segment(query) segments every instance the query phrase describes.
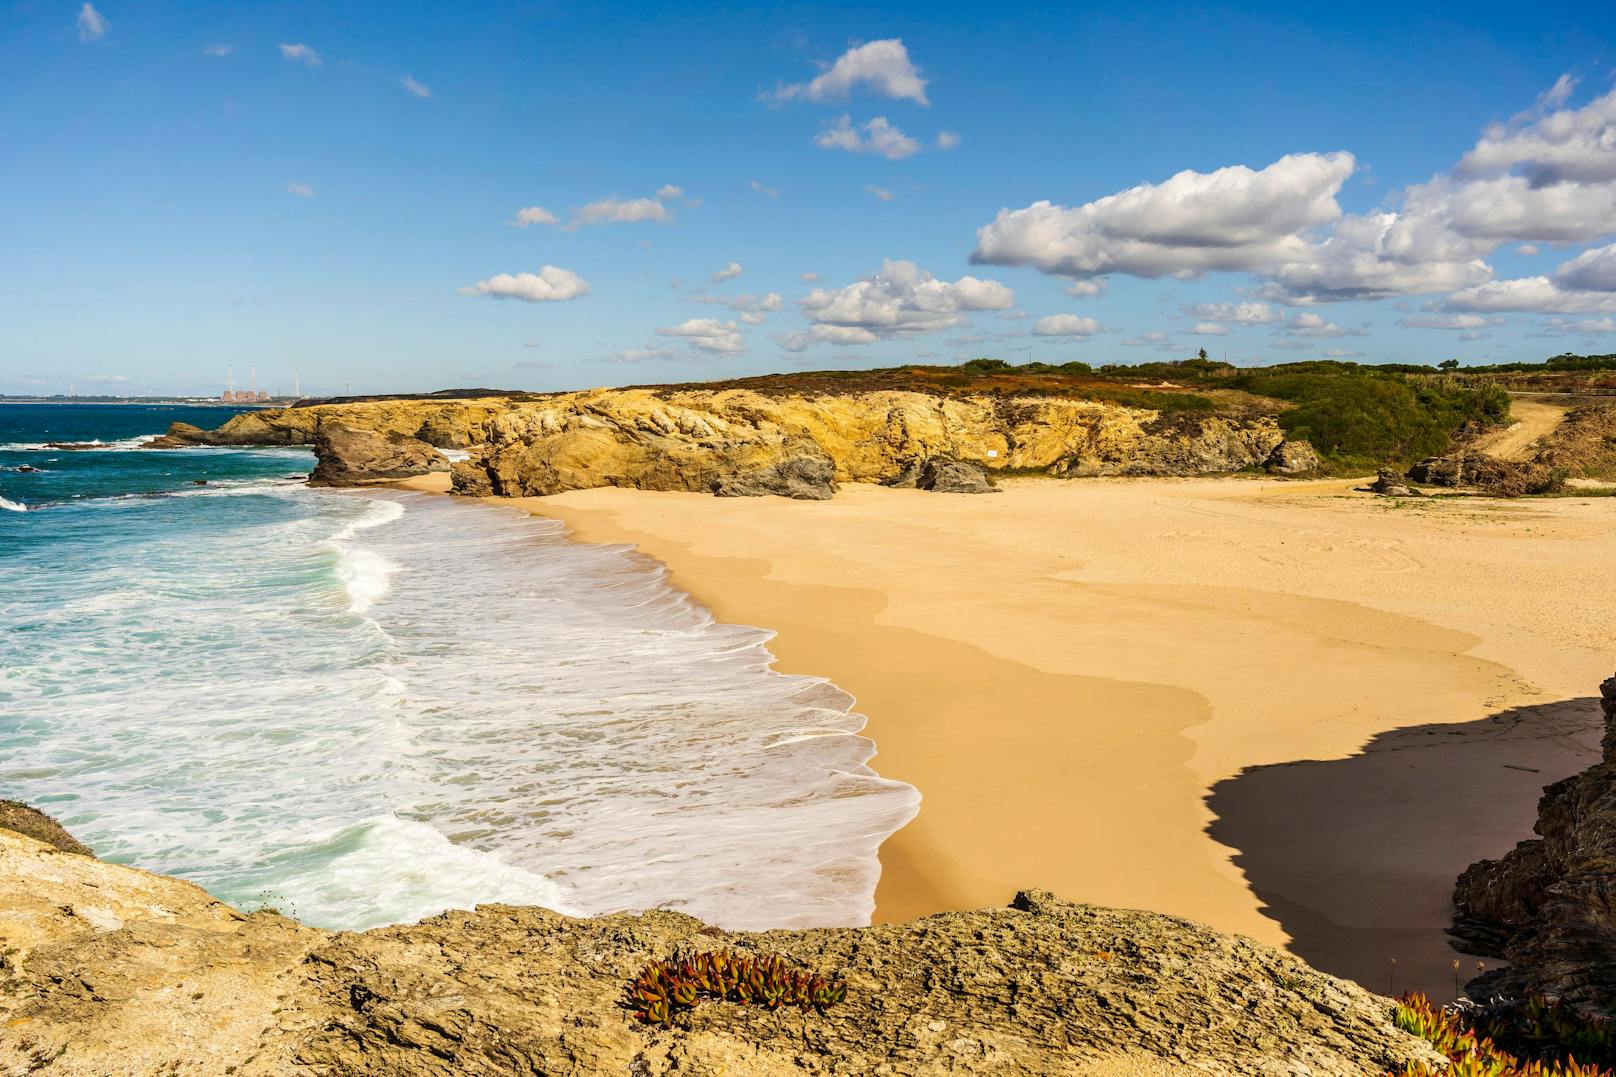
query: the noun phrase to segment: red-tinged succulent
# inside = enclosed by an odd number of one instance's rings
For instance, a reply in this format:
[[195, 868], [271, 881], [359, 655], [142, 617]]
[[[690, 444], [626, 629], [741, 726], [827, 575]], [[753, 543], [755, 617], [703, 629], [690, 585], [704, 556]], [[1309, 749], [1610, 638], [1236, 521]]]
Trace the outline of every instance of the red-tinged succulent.
[[[1450, 1060], [1448, 1067], [1436, 1072], [1421, 1064], [1412, 1064], [1391, 1077], [1616, 1077], [1610, 1069], [1576, 1061], [1574, 1047], [1602, 1047], [1609, 1030], [1605, 1023], [1576, 1018], [1570, 1008], [1535, 998], [1520, 1004], [1511, 1004], [1507, 1016], [1499, 1006], [1486, 1008], [1485, 1022], [1473, 1022], [1469, 1013], [1435, 1006], [1424, 994], [1412, 993], [1401, 998], [1396, 1013], [1397, 1026], [1426, 1040]], [[1523, 1060], [1503, 1049], [1488, 1035], [1478, 1033], [1477, 1027], [1514, 1039], [1514, 1035], [1532, 1035], [1539, 1057]], [[1549, 1028], [1564, 1036], [1563, 1042], [1572, 1049], [1562, 1059], [1542, 1031]]]
[[729, 951], [688, 953], [648, 964], [628, 985], [625, 1003], [642, 1022], [669, 1026], [676, 1011], [692, 1008], [700, 998], [760, 1005], [772, 1010], [791, 1005], [803, 1012], [820, 1011], [846, 999], [846, 983], [793, 967], [780, 955], [750, 955]]

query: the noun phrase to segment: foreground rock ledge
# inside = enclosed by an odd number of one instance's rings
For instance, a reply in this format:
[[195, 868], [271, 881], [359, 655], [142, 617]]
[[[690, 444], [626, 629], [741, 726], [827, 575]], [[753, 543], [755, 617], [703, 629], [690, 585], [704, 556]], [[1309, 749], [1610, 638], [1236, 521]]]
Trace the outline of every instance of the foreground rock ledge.
[[[1265, 946], [1171, 917], [1073, 904], [1040, 892], [1022, 892], [1010, 908], [936, 915], [904, 925], [755, 933], [724, 932], [672, 911], [573, 919], [543, 909], [494, 905], [362, 933], [325, 933], [267, 911], [244, 916], [189, 884], [67, 852], [0, 830], [0, 1073], [276, 1075], [712, 1074], [1169, 1073], [1361, 1075], [1434, 1058], [1426, 1044], [1392, 1028], [1392, 1003]], [[822, 1016], [704, 1003], [669, 1031], [637, 1024], [618, 1004], [624, 983], [644, 962], [682, 947], [775, 950], [848, 981], [848, 1001]]]

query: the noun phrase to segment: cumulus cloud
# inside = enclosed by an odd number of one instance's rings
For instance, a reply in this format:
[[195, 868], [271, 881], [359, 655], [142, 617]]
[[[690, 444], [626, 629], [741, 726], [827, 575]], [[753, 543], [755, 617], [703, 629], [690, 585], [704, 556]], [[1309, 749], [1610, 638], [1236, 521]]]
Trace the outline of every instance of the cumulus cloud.
[[1589, 243], [1616, 234], [1616, 89], [1580, 107], [1569, 107], [1575, 80], [1562, 77], [1527, 112], [1487, 129], [1451, 171], [1406, 188], [1383, 209], [1344, 215], [1335, 198], [1356, 164], [1349, 152], [1292, 154], [1256, 171], [1239, 164], [1205, 173], [1188, 171], [1071, 208], [1047, 200], [1004, 211], [978, 231], [975, 262], [1026, 265], [1081, 281], [1114, 271], [1141, 277], [1190, 277], [1209, 271], [1249, 271], [1266, 281], [1258, 295], [1292, 305], [1451, 292], [1457, 305], [1532, 302], [1530, 309], [1598, 309], [1599, 298], [1561, 293], [1596, 291], [1574, 280], [1497, 282], [1486, 258], [1503, 243], [1525, 244], [1520, 253], [1532, 254], [1539, 243]]
[[691, 347], [708, 352], [722, 354], [735, 354], [745, 351], [745, 343], [734, 321], [724, 322], [709, 318], [688, 319], [677, 326], [656, 329], [659, 335], [686, 339]]
[[711, 280], [717, 284], [740, 276], [743, 270], [739, 262], [731, 261], [723, 268], [711, 274]]
[[936, 143], [939, 149], [946, 150], [951, 150], [957, 147], [961, 141], [961, 136], [955, 132], [944, 130], [938, 133], [936, 137]]
[[719, 296], [697, 295], [688, 298], [694, 302], [724, 306], [740, 315], [742, 321], [751, 324], [762, 324], [765, 314], [782, 310], [784, 303], [782, 295], [777, 292], [769, 292], [760, 297], [750, 293], [729, 297]]
[[765, 185], [755, 179], [749, 181], [750, 189], [758, 193], [764, 194], [771, 198], [778, 198], [780, 193], [778, 189], [774, 187]]
[[110, 30], [111, 23], [89, 2], [85, 2], [80, 9], [76, 21], [78, 35], [81, 42], [90, 43], [102, 40]]
[[202, 50], [202, 54], [209, 57], [220, 58], [228, 57], [235, 51], [233, 46], [229, 44], [216, 42], [205, 45]]
[[893, 160], [906, 158], [920, 151], [920, 144], [893, 125], [883, 116], [877, 116], [859, 127], [854, 126], [849, 115], [843, 114], [816, 136], [815, 144], [823, 149], [834, 149], [857, 153], [873, 153]]
[[289, 61], [301, 63], [310, 66], [320, 66], [323, 61], [315, 49], [303, 43], [281, 43], [278, 47], [283, 58]]
[[911, 261], [884, 260], [881, 271], [839, 289], [815, 288], [798, 303], [816, 330], [813, 339], [839, 343], [859, 343], [944, 330], [968, 324], [968, 312], [1005, 310], [1014, 307], [1013, 290], [997, 282], [964, 275], [952, 283], [937, 278]]
[[1108, 280], [1103, 277], [1090, 278], [1075, 280], [1062, 289], [1066, 294], [1075, 298], [1094, 298], [1103, 297], [1108, 291]]
[[286, 181], [285, 188], [287, 192], [301, 198], [310, 198], [314, 197], [315, 193], [314, 189], [309, 185], [298, 181], [290, 179]]
[[1279, 319], [1278, 312], [1270, 304], [1262, 302], [1241, 302], [1237, 303], [1216, 303], [1186, 304], [1181, 306], [1182, 311], [1189, 316], [1209, 321], [1247, 326], [1271, 323]]
[[1550, 318], [1545, 326], [1549, 332], [1560, 334], [1594, 335], [1616, 333], [1616, 318], [1608, 317], [1573, 320], [1560, 317]]
[[532, 206], [519, 209], [510, 223], [513, 227], [526, 227], [535, 224], [557, 225], [558, 221], [557, 217], [544, 207], [536, 206]]
[[427, 86], [417, 81], [410, 75], [405, 75], [401, 81], [407, 92], [419, 98], [428, 98], [432, 96], [431, 91]]
[[1405, 316], [1396, 323], [1406, 328], [1415, 328], [1445, 330], [1467, 330], [1472, 331], [1503, 324], [1503, 318], [1471, 314], [1441, 315], [1426, 314]]
[[1538, 245], [1532, 244], [1521, 244], [1516, 251], [1517, 255], [1528, 257], [1535, 256], [1541, 253]]
[[1121, 344], [1131, 347], [1160, 346], [1168, 346], [1170, 342], [1167, 333], [1160, 331], [1148, 331], [1134, 338], [1123, 340]]
[[1440, 308], [1451, 311], [1548, 313], [1565, 314], [1616, 312], [1616, 243], [1605, 246], [1586, 250], [1560, 265], [1552, 278], [1546, 275], [1495, 281], [1455, 292], [1441, 301]]
[[1114, 271], [1142, 277], [1190, 277], [1209, 270], [1252, 270], [1305, 257], [1309, 244], [1301, 233], [1340, 216], [1336, 195], [1356, 164], [1350, 153], [1289, 155], [1260, 170], [1235, 165], [1207, 173], [1184, 171], [1159, 184], [1145, 184], [1072, 208], [1041, 200], [1019, 210], [1002, 209], [994, 221], [979, 229], [973, 263], [1032, 266], [1054, 274], [1085, 279]]
[[1309, 311], [1296, 312], [1285, 325], [1282, 331], [1288, 337], [1337, 337], [1351, 335], [1364, 335], [1361, 330], [1349, 330], [1335, 323], [1327, 321], [1322, 315]]
[[1196, 322], [1191, 328], [1191, 332], [1198, 335], [1211, 335], [1218, 336], [1230, 334], [1231, 330], [1228, 326], [1222, 323], [1209, 321]]
[[1070, 314], [1058, 314], [1037, 319], [1030, 330], [1033, 335], [1040, 336], [1085, 337], [1103, 331], [1103, 327], [1095, 318]]
[[699, 200], [688, 199], [682, 189], [673, 185], [664, 185], [651, 197], [628, 199], [609, 196], [572, 209], [568, 220], [563, 225], [556, 215], [544, 207], [532, 206], [518, 210], [511, 223], [519, 228], [534, 224], [545, 224], [560, 227], [566, 231], [574, 231], [584, 226], [641, 222], [670, 223], [676, 218], [669, 202], [680, 201], [689, 206], [700, 205]]
[[882, 202], [892, 202], [896, 197], [890, 189], [871, 184], [865, 186], [866, 191]]
[[489, 297], [499, 299], [513, 299], [531, 303], [554, 302], [574, 299], [589, 293], [590, 287], [579, 275], [569, 270], [550, 265], [543, 265], [537, 273], [499, 274], [459, 290], [461, 294]]
[[874, 332], [861, 327], [851, 326], [815, 325], [803, 330], [795, 330], [778, 335], [774, 338], [787, 352], [801, 352], [813, 343], [827, 343], [838, 346], [860, 345], [873, 343], [881, 339]]
[[929, 105], [925, 92], [926, 80], [913, 64], [900, 38], [871, 41], [849, 49], [817, 77], [807, 82], [778, 86], [774, 92], [765, 96], [779, 102], [798, 100], [822, 102], [846, 99], [852, 89], [861, 85], [882, 96], [912, 101], [923, 106]]

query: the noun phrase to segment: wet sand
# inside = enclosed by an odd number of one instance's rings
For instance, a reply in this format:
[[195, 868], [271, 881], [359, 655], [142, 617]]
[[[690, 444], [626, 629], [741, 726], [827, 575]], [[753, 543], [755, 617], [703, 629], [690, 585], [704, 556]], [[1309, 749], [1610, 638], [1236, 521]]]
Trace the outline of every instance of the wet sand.
[[1048, 481], [1012, 480], [1001, 495], [967, 497], [849, 485], [830, 503], [601, 489], [521, 501], [528, 510], [564, 521], [581, 541], [632, 543], [669, 566], [673, 580], [725, 619], [773, 628], [780, 670], [825, 675], [857, 697], [882, 774], [915, 784], [924, 797], [918, 818], [883, 845], [878, 920], [1005, 902], [1017, 887], [1042, 886], [1073, 899], [1175, 913], [1291, 948], [1317, 965], [1377, 988], [1452, 994], [1454, 955], [1443, 934], [1454, 876], [1476, 857], [1500, 854], [1529, 833], [1541, 786], [1583, 767], [1596, 755], [1599, 717], [1591, 696], [1616, 663], [1609, 646], [1616, 620], [1601, 570], [1616, 554], [1616, 499], [1388, 501], [1353, 492], [1348, 482], [1283, 483], [1242, 479]]

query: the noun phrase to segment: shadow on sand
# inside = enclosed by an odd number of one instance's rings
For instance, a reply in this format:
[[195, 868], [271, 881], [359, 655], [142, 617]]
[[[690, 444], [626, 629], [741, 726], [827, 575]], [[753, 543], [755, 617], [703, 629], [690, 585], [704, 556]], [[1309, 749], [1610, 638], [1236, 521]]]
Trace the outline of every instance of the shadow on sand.
[[1216, 817], [1207, 832], [1235, 852], [1234, 860], [1265, 909], [1292, 938], [1291, 949], [1316, 967], [1385, 994], [1420, 989], [1443, 1001], [1455, 996], [1455, 959], [1462, 961], [1461, 982], [1474, 975], [1476, 960], [1452, 949], [1444, 932], [1451, 919], [1451, 895], [1456, 876], [1474, 860], [1501, 855], [1530, 834], [1541, 788], [1597, 761], [1602, 721], [1597, 699], [1589, 697], [1511, 709], [1468, 724], [1411, 726], [1376, 736], [1359, 754], [1340, 760], [1308, 760], [1251, 768], [1214, 786], [1207, 803]]

